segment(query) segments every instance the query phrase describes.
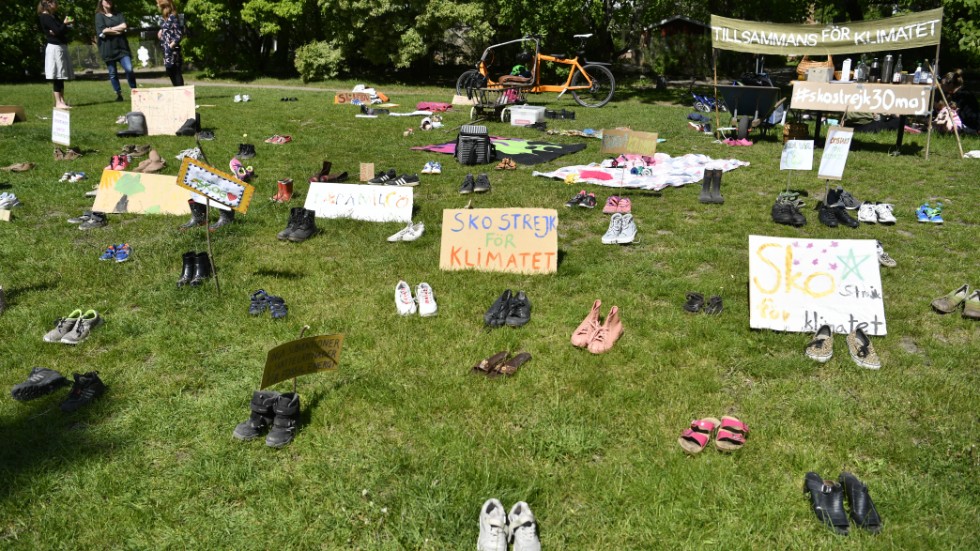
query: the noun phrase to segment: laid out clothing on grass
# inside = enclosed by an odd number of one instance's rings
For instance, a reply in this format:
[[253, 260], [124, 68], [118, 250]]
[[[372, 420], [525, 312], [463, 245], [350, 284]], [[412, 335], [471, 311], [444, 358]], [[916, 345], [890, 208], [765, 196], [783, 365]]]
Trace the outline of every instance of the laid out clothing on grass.
[[52, 82], [55, 104], [55, 108], [67, 108], [71, 107], [64, 101], [64, 81], [74, 78], [73, 68], [68, 51], [69, 36], [72, 22], [70, 17], [59, 18], [58, 9], [58, 2], [54, 0], [41, 0], [37, 7], [40, 29], [46, 42], [45, 53], [45, 78]]
[[964, 127], [963, 123], [960, 117], [955, 103], [947, 105], [940, 101], [940, 108], [939, 113], [935, 119], [935, 123], [939, 131], [952, 133], [955, 129], [961, 132]]
[[183, 86], [184, 82], [182, 74], [182, 56], [180, 43], [184, 34], [184, 27], [177, 13], [172, 0], [157, 0], [157, 5], [161, 12], [163, 19], [158, 35], [163, 52], [164, 66], [173, 86]]
[[135, 89], [137, 85], [132, 63], [132, 54], [126, 37], [127, 25], [123, 14], [114, 11], [113, 0], [97, 0], [98, 4], [95, 17], [95, 26], [98, 39], [98, 48], [100, 55], [107, 66], [110, 84], [117, 95], [116, 101], [123, 101], [120, 84], [117, 72], [117, 64], [122, 66], [125, 73], [129, 87]]

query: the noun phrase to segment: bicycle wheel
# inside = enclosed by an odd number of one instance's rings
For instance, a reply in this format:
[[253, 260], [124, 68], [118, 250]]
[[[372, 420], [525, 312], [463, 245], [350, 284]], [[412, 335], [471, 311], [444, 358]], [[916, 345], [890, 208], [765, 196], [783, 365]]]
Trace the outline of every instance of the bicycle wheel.
[[[591, 87], [587, 90], [571, 90], [573, 97], [578, 104], [584, 107], [602, 107], [612, 99], [615, 88], [615, 80], [610, 70], [603, 65], [587, 64], [583, 68], [592, 82]], [[587, 82], [581, 72], [575, 71], [570, 86], [585, 86]]]
[[465, 95], [467, 87], [470, 87], [471, 83], [479, 74], [478, 70], [472, 69], [461, 74], [456, 83], [456, 95]]

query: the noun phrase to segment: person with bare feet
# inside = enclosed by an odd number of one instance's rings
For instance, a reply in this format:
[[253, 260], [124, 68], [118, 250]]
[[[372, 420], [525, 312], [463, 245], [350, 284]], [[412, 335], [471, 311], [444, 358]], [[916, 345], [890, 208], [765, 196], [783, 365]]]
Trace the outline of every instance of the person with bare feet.
[[40, 27], [46, 41], [45, 58], [45, 73], [46, 79], [52, 82], [55, 104], [55, 108], [66, 109], [71, 107], [64, 101], [64, 81], [72, 79], [74, 75], [70, 56], [68, 51], [69, 35], [74, 21], [69, 15], [59, 21], [58, 14], [58, 0], [40, 0], [37, 7]]

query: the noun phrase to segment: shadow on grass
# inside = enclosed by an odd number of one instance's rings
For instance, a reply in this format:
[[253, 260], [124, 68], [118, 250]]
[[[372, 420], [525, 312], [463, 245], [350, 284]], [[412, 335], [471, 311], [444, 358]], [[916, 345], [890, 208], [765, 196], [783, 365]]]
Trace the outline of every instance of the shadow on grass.
[[257, 276], [279, 278], [289, 280], [297, 280], [306, 276], [306, 274], [297, 272], [272, 269], [259, 269], [252, 273]]

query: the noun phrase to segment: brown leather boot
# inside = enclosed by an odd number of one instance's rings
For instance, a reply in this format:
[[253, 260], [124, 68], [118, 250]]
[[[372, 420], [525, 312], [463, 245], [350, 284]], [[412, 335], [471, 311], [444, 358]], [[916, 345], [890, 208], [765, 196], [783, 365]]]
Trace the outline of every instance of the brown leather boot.
[[279, 198], [276, 202], [284, 203], [290, 201], [292, 197], [293, 193], [293, 183], [292, 179], [287, 178], [279, 181], [278, 183], [280, 187], [280, 191]]

